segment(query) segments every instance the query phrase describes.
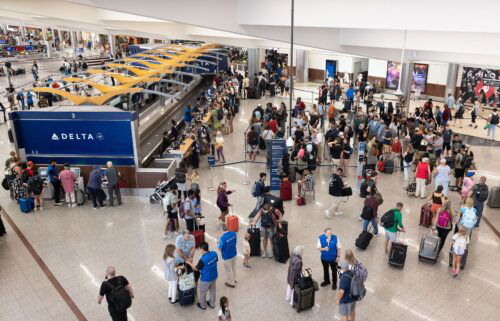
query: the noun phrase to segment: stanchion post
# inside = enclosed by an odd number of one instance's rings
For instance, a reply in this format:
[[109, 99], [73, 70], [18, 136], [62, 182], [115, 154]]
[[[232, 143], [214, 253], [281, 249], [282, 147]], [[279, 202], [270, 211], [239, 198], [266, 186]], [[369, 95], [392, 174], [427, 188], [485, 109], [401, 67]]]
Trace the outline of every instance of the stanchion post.
[[215, 189], [213, 183], [213, 166], [210, 166], [210, 186], [208, 188], [209, 191], [214, 191]]

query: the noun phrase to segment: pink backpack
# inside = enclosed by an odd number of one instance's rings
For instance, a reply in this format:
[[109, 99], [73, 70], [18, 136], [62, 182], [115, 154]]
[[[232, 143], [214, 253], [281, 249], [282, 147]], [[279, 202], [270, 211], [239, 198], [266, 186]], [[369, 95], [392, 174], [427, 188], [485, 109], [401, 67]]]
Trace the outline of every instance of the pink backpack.
[[443, 228], [447, 228], [451, 220], [451, 216], [449, 212], [444, 210], [440, 212], [438, 218], [437, 223], [436, 225]]
[[302, 148], [298, 151], [297, 156], [299, 158], [304, 158], [305, 152], [303, 148]]

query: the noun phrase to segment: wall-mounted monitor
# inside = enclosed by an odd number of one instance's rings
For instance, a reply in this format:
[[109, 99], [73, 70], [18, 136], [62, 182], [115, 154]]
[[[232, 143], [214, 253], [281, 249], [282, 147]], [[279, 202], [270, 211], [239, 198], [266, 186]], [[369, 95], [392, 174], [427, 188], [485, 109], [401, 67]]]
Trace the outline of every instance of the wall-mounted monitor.
[[386, 82], [385, 87], [388, 89], [394, 89], [394, 90], [398, 88], [398, 85], [401, 74], [401, 64], [398, 62], [388, 61], [387, 65]]
[[415, 63], [413, 69], [412, 81], [411, 86], [411, 90], [415, 92], [425, 93], [426, 89], [426, 85], [428, 74], [429, 65], [427, 64], [423, 64]]

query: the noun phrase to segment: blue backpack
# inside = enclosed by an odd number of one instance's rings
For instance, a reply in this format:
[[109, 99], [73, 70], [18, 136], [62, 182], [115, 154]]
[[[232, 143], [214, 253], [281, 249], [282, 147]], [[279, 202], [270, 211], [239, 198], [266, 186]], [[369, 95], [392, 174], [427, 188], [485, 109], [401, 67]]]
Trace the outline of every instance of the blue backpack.
[[463, 208], [463, 212], [464, 211], [461, 219], [461, 223], [464, 227], [468, 229], [472, 229], [475, 225], [477, 221], [476, 209], [472, 208]]

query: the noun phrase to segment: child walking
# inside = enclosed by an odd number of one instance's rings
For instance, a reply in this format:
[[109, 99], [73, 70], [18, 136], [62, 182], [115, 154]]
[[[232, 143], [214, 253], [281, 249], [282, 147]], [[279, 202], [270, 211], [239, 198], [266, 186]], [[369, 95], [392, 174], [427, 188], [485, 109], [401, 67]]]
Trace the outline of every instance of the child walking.
[[249, 233], [246, 233], [244, 236], [244, 243], [243, 248], [244, 260], [243, 264], [244, 268], [249, 269], [251, 268], [248, 264], [249, 259], [251, 250], [250, 247], [250, 239], [251, 237]]
[[453, 277], [455, 277], [459, 274], [460, 270], [460, 266], [462, 257], [465, 253], [467, 247], [466, 228], [463, 226], [461, 226], [458, 233], [457, 233], [451, 238], [454, 240], [453, 247], [453, 259], [452, 270], [451, 272]]

